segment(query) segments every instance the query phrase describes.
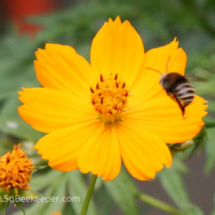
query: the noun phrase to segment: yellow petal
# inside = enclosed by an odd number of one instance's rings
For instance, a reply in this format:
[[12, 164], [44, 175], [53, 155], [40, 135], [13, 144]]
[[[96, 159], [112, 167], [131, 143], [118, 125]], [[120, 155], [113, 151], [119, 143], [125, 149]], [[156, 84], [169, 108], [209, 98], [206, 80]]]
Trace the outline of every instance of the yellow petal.
[[158, 136], [154, 133], [149, 132], [145, 130], [143, 130], [139, 124], [134, 125], [127, 122], [126, 123], [122, 122], [118, 122], [116, 125], [117, 136], [119, 140], [120, 147], [122, 159], [127, 169], [131, 175], [137, 179], [142, 180], [149, 180], [155, 177], [156, 172], [160, 171], [163, 167], [164, 163], [168, 167], [170, 167], [172, 162], [172, 158], [169, 150], [167, 146], [163, 140]]
[[142, 67], [144, 58], [144, 49], [142, 41], [139, 35], [136, 31], [127, 20], [123, 24], [118, 16], [115, 21], [110, 20], [103, 25], [93, 40], [91, 50], [91, 64], [94, 71], [97, 75], [98, 78], [100, 74], [108, 76], [112, 73], [113, 74], [118, 74], [118, 80], [125, 81], [128, 86], [134, 82], [137, 79]]
[[[155, 96], [164, 96], [167, 94], [163, 88], [159, 83], [161, 75], [159, 72], [163, 73], [167, 72], [176, 72], [182, 75], [184, 74], [187, 59], [186, 54], [182, 48], [178, 48], [178, 43], [175, 39], [171, 43], [165, 46], [149, 50], [145, 55], [144, 67], [137, 81], [131, 86], [130, 90], [133, 95], [129, 102], [131, 106], [140, 104], [144, 102], [149, 99], [153, 98]], [[153, 71], [155, 70], [160, 72]]]
[[80, 156], [78, 159], [78, 165], [81, 171], [84, 173], [92, 172], [92, 174], [100, 176], [102, 176], [103, 180], [109, 180], [113, 179], [117, 176], [120, 171], [121, 164], [121, 160], [118, 140], [117, 139], [115, 130], [114, 126], [111, 125], [101, 126], [100, 130], [96, 131], [94, 137], [87, 141], [81, 152]]
[[64, 127], [96, 119], [97, 115], [92, 106], [92, 104], [83, 101], [77, 97], [72, 95], [71, 93], [63, 92], [51, 89], [41, 88], [32, 88], [30, 89], [25, 89], [21, 92], [19, 92], [20, 96], [19, 99], [25, 104], [18, 108], [18, 111], [21, 117], [34, 128], [37, 130], [48, 133]]
[[182, 75], [184, 75], [184, 73], [186, 65], [187, 58], [186, 54], [182, 48], [178, 48], [178, 43], [175, 38], [172, 42], [164, 46], [157, 48], [152, 49], [145, 53], [144, 69], [149, 68], [160, 71], [161, 73], [170, 72], [176, 72]]
[[208, 113], [204, 110], [207, 108], [207, 105], [202, 105], [207, 102], [202, 98], [198, 96], [195, 97], [192, 103], [185, 108], [185, 115], [183, 118], [181, 110], [176, 102], [170, 98], [170, 97], [166, 96], [162, 98], [155, 98], [144, 103], [142, 105], [131, 110], [123, 113], [122, 119], [125, 123], [129, 122], [133, 125], [139, 124], [142, 129], [156, 134], [160, 136], [166, 143], [177, 143], [184, 142], [191, 139], [197, 135], [201, 129], [204, 124], [202, 118]]
[[78, 124], [57, 130], [45, 136], [39, 140], [34, 148], [38, 150], [38, 154], [42, 155], [42, 159], [49, 160], [49, 166], [55, 169], [62, 171], [71, 171], [78, 168], [77, 161], [78, 157], [80, 154], [82, 148], [90, 139], [94, 139], [95, 131], [99, 129], [102, 125], [100, 120], [96, 120], [92, 121]]
[[92, 84], [95, 77], [88, 62], [84, 58], [78, 54], [76, 52], [72, 47], [64, 45], [52, 44], [46, 44], [45, 50], [40, 49], [36, 52], [37, 60], [35, 63], [35, 68], [37, 77], [40, 82], [44, 87], [52, 89], [56, 89], [61, 91], [73, 93], [75, 95], [81, 98], [86, 100], [87, 96], [90, 92], [90, 87]]

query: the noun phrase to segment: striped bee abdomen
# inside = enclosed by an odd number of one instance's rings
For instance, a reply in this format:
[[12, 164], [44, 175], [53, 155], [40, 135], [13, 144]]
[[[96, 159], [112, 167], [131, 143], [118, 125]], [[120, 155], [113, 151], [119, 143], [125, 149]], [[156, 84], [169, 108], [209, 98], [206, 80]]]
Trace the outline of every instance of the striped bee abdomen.
[[195, 91], [191, 84], [185, 80], [184, 80], [185, 82], [178, 84], [178, 85], [175, 89], [175, 94], [180, 102], [182, 102], [184, 107], [190, 104], [192, 101], [195, 95]]

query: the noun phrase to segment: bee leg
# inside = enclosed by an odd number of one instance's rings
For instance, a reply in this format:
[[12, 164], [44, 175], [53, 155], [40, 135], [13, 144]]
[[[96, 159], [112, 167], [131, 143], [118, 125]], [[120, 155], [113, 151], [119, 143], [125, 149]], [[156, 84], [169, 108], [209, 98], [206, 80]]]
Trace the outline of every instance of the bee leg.
[[[185, 109], [185, 107], [180, 108], [182, 109], [182, 116], [184, 117]], [[185, 119], [186, 118], [184, 118], [184, 119]]]
[[170, 96], [174, 101], [174, 96], [173, 92], [169, 91], [166, 90], [167, 95]]
[[182, 116], [184, 119], [185, 110], [185, 106], [183, 106], [177, 97], [176, 95], [175, 97], [176, 101], [178, 104], [182, 112]]

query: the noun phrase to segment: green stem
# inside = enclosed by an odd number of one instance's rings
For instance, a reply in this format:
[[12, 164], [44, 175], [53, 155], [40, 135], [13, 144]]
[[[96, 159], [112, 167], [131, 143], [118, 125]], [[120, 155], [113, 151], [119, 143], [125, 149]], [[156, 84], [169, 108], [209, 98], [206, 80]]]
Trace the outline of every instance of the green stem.
[[184, 213], [183, 213], [177, 209], [170, 205], [161, 201], [146, 194], [140, 193], [138, 196], [139, 199], [144, 202], [147, 203], [147, 204], [152, 206], [169, 213], [171, 214], [180, 215], [184, 215]]
[[80, 215], [86, 215], [90, 201], [93, 193], [97, 177], [97, 175], [92, 175], [89, 187], [87, 193], [87, 194], [85, 198], [85, 199]]

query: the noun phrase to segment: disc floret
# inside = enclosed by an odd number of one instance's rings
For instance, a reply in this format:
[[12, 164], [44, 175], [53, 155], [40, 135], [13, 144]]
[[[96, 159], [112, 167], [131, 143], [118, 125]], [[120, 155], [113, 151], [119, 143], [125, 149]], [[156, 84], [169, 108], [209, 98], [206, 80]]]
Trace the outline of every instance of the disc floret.
[[126, 83], [118, 80], [118, 74], [112, 75], [114, 74], [110, 74], [109, 77], [105, 77], [104, 75], [100, 74], [100, 82], [98, 82], [94, 88], [90, 86], [90, 90], [92, 94], [92, 99], [91, 101], [93, 105], [95, 110], [99, 113], [99, 117], [104, 123], [105, 124], [113, 124], [117, 121], [121, 120], [121, 114], [126, 105], [128, 97], [130, 94], [126, 86]]

